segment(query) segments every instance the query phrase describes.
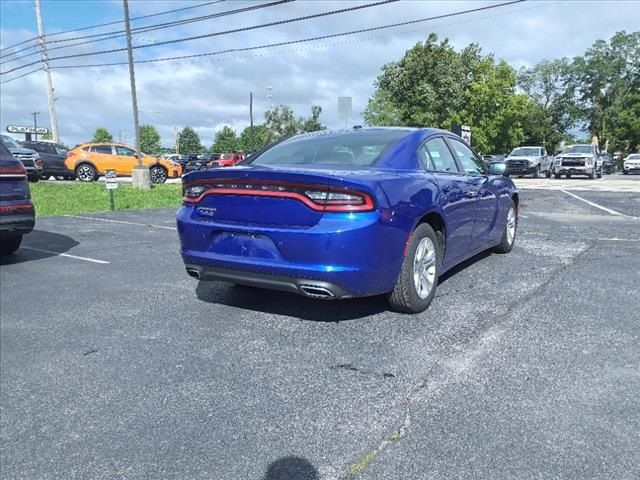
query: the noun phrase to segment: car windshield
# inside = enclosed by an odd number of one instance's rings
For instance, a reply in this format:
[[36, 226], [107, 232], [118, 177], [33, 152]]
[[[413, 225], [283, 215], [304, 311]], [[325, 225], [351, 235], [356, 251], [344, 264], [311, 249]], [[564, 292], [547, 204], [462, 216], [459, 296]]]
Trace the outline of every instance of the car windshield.
[[351, 165], [368, 166], [373, 164], [386, 147], [407, 134], [406, 130], [379, 130], [375, 131], [346, 132], [342, 133], [325, 133], [293, 137], [277, 144], [255, 157], [249, 157], [249, 163], [256, 165], [335, 165], [346, 166]]
[[574, 146], [570, 146], [565, 150], [561, 153], [574, 153], [591, 154], [592, 152], [592, 146], [588, 145], [572, 145]]
[[536, 147], [521, 147], [515, 149], [511, 152], [510, 156], [535, 156], [539, 155], [540, 149]]
[[633, 155], [629, 155], [628, 159], [631, 160], [640, 160], [640, 154], [631, 154]]
[[1, 135], [0, 138], [1, 138], [3, 143], [6, 147], [17, 148], [21, 148], [14, 139], [10, 137], [5, 135]]

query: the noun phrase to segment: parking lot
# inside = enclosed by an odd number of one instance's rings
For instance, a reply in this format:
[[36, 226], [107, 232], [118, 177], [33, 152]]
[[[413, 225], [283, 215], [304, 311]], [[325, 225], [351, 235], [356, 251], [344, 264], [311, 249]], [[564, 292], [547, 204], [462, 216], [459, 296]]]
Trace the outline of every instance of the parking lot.
[[434, 302], [426, 312], [413, 316], [388, 312], [382, 298], [322, 302], [283, 293], [198, 281], [187, 276], [180, 258], [173, 209], [40, 219], [19, 253], [2, 261], [1, 380], [2, 478], [23, 479], [223, 479], [298, 479], [589, 478], [632, 479], [640, 477], [640, 319], [640, 187], [640, 181], [617, 175], [598, 182], [518, 179], [522, 200], [518, 239], [511, 255], [478, 255], [441, 280]]

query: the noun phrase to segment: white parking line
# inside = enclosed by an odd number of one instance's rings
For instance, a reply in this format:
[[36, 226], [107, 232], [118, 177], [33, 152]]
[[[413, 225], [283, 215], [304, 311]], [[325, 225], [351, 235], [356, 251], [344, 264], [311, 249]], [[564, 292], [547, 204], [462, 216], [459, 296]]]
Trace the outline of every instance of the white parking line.
[[52, 254], [58, 256], [95, 263], [102, 264], [109, 264], [109, 261], [100, 260], [91, 258], [78, 256], [69, 254], [63, 253], [42, 249], [30, 247], [23, 246], [22, 249], [30, 250], [43, 253]]
[[64, 215], [65, 217], [92, 220], [113, 223], [132, 225], [142, 226], [163, 229], [171, 230], [175, 231], [177, 227], [171, 227], [158, 225], [133, 222], [100, 218], [87, 216], [69, 215]]
[[561, 190], [562, 192], [579, 200], [589, 205], [604, 211], [612, 215], [619, 216], [626, 216], [626, 215], [616, 211], [600, 205], [585, 199], [579, 196], [565, 190]]

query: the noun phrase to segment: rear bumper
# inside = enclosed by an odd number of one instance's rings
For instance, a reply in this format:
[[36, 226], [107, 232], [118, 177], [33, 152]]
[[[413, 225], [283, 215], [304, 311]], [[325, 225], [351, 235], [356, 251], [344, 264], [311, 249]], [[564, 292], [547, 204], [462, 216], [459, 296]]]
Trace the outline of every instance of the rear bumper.
[[240, 225], [201, 218], [192, 206], [184, 206], [177, 212], [177, 223], [181, 244], [181, 253], [186, 267], [203, 279], [220, 280], [314, 296], [305, 286], [328, 290], [332, 294], [316, 296], [328, 298], [360, 297], [384, 293], [392, 290], [395, 286], [403, 259], [403, 252], [407, 232], [381, 224], [377, 212], [355, 214], [325, 214], [316, 225], [309, 227], [298, 227], [251, 225]]
[[35, 225], [35, 211], [31, 202], [19, 201], [21, 202], [3, 202], [0, 206], [0, 233], [5, 234], [12, 234], [21, 235], [26, 234], [32, 231]]
[[297, 278], [273, 274], [268, 274], [243, 270], [236, 270], [204, 265], [190, 264], [185, 264], [186, 270], [190, 276], [206, 281], [222, 281], [268, 289], [284, 291], [303, 295], [314, 298], [327, 299], [340, 299], [353, 297], [350, 293], [342, 287], [334, 283], [312, 279]]

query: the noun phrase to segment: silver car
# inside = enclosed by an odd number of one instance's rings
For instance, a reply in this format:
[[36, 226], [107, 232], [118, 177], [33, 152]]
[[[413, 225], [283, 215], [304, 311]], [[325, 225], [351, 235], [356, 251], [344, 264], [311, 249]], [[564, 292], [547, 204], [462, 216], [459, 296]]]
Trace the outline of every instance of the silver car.
[[598, 153], [596, 146], [588, 144], [569, 145], [560, 155], [556, 155], [553, 170], [555, 179], [559, 179], [564, 174], [568, 179], [573, 175], [584, 175], [592, 179], [596, 177], [602, 178], [602, 161]]

